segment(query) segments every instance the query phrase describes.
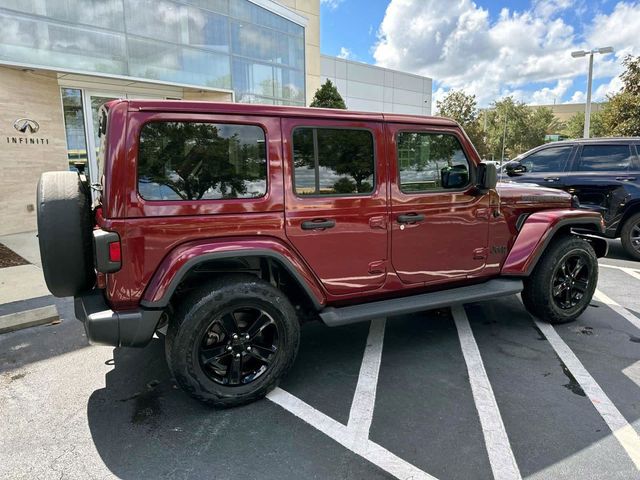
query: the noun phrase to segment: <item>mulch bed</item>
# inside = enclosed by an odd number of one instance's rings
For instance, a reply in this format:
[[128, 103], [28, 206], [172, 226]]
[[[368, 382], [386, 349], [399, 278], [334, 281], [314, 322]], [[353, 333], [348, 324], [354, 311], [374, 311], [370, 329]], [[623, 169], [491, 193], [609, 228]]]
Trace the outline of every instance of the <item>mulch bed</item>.
[[12, 267], [17, 266], [30, 264], [26, 260], [14, 252], [4, 245], [0, 243], [0, 268]]

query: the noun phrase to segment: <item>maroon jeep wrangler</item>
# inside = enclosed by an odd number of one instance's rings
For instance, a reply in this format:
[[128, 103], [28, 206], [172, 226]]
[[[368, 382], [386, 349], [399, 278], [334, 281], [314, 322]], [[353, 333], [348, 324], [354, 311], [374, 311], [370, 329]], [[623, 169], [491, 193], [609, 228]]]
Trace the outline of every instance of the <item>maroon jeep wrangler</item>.
[[47, 285], [54, 296], [75, 296], [75, 311], [92, 343], [116, 346], [145, 346], [156, 332], [165, 336], [167, 362], [178, 383], [193, 396], [215, 406], [239, 405], [264, 396], [290, 368], [297, 354], [302, 320], [318, 319], [330, 327], [521, 293], [524, 304], [532, 314], [553, 324], [573, 320], [587, 308], [596, 287], [598, 271], [597, 257], [606, 255], [606, 241], [590, 234], [603, 231], [601, 215], [575, 208], [574, 198], [564, 192], [520, 184], [497, 185], [495, 165], [482, 162], [460, 125], [448, 119], [316, 109], [178, 101], [133, 101], [112, 101], [99, 111], [100, 152], [96, 184], [75, 172], [45, 172], [38, 185], [38, 225], [42, 262]]

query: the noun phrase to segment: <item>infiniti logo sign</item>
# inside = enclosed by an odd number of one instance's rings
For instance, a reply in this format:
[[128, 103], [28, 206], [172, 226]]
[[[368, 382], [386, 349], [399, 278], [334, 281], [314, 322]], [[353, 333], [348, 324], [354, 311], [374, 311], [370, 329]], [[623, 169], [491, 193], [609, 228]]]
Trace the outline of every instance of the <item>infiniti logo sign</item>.
[[38, 122], [30, 119], [24, 118], [19, 118], [14, 122], [13, 127], [18, 131], [22, 133], [26, 133], [33, 134], [37, 133], [40, 128]]
[[13, 128], [25, 136], [21, 135], [13, 136], [7, 135], [6, 140], [7, 144], [30, 146], [31, 145], [49, 145], [49, 138], [45, 137], [39, 137], [34, 135], [40, 130], [40, 126], [37, 121], [27, 118], [19, 118], [13, 122]]

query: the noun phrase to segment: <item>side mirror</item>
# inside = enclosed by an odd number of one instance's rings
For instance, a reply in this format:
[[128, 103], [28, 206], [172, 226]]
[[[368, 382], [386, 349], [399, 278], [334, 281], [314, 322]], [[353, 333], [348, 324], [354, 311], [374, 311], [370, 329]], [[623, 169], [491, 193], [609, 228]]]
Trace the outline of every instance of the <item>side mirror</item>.
[[450, 189], [462, 188], [469, 183], [469, 173], [466, 165], [454, 165], [445, 167], [440, 170], [441, 180], [441, 184], [443, 188]]
[[481, 191], [485, 192], [496, 188], [498, 179], [497, 170], [495, 163], [491, 162], [480, 162], [478, 169], [478, 187]]
[[523, 174], [527, 172], [527, 168], [518, 161], [513, 161], [505, 164], [505, 170], [508, 176], [518, 176]]

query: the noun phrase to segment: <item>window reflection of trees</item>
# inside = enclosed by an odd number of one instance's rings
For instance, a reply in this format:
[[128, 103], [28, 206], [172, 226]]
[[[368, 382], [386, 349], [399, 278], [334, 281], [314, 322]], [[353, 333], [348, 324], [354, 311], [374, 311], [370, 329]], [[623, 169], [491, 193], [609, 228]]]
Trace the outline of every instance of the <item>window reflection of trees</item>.
[[468, 179], [468, 161], [457, 138], [451, 135], [436, 134], [421, 132], [401, 132], [398, 136], [397, 143], [398, 160], [402, 190], [410, 192], [445, 188], [449, 187], [443, 184], [443, 178], [447, 178], [448, 172], [455, 172], [459, 178]]
[[260, 197], [266, 193], [266, 161], [264, 132], [256, 126], [228, 125], [188, 122], [154, 122], [144, 126], [141, 133], [138, 160], [138, 182], [140, 194], [147, 200], [189, 200]]
[[[294, 131], [293, 144], [296, 192], [301, 195], [344, 194], [364, 194], [373, 192], [374, 174], [374, 156], [373, 137], [371, 132], [364, 130], [299, 128]], [[313, 145], [317, 143], [317, 150]]]

